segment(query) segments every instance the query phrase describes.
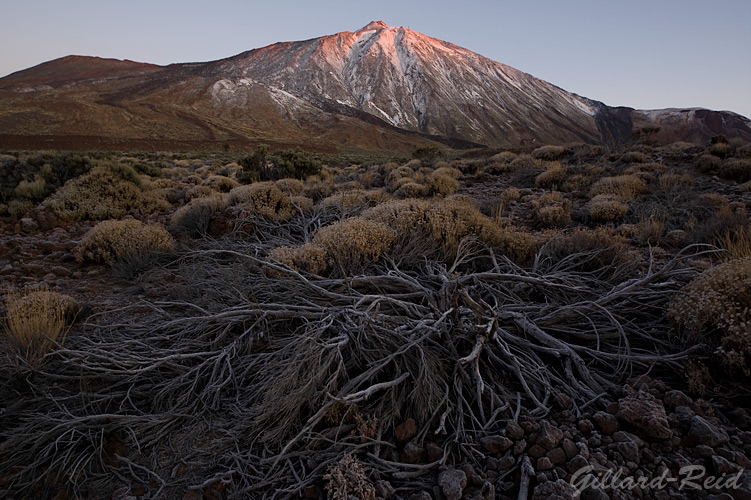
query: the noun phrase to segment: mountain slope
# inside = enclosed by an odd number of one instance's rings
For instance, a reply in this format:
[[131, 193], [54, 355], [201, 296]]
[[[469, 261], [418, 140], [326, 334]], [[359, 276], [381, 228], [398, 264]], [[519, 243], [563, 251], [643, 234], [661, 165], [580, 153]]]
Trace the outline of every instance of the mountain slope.
[[300, 145], [321, 150], [358, 149], [406, 151], [424, 143], [466, 147], [486, 146], [508, 147], [577, 142], [616, 144], [630, 141], [635, 130], [660, 128], [658, 139], [702, 141], [719, 134], [751, 140], [751, 121], [736, 114], [704, 110], [638, 111], [628, 108], [613, 108], [566, 91], [527, 74], [457, 46], [403, 28], [390, 27], [381, 22], [373, 22], [359, 30], [304, 41], [279, 43], [214, 62], [158, 66], [133, 62], [73, 56], [46, 63], [0, 79], [0, 147], [83, 147], [165, 149], [215, 148], [226, 142], [241, 148], [263, 141], [278, 146]]

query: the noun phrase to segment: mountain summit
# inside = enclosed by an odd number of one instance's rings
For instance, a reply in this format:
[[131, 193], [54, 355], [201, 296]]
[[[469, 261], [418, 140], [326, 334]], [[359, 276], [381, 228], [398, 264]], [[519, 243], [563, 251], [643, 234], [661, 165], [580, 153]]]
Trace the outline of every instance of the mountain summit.
[[608, 107], [603, 103], [573, 94], [530, 75], [450, 43], [376, 20], [359, 29], [303, 41], [278, 43], [213, 62], [158, 66], [95, 58], [69, 57], [45, 63], [0, 80], [0, 147], [72, 147], [189, 148], [216, 147], [216, 142], [229, 142], [244, 146], [262, 141], [283, 145], [300, 145], [333, 151], [343, 148], [407, 150], [425, 142], [442, 143], [457, 147], [511, 147], [578, 142], [611, 144], [629, 142], [635, 132], [647, 130], [659, 141], [705, 141], [714, 134], [751, 139], [751, 121], [737, 114], [699, 109], [643, 111]]

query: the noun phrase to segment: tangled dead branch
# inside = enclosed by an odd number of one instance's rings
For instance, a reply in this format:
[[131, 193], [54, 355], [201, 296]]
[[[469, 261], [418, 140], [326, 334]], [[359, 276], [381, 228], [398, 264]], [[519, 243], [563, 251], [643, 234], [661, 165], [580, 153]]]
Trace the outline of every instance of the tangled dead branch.
[[[662, 311], [669, 297], [692, 272], [680, 264], [689, 249], [662, 267], [652, 263], [646, 273], [614, 283], [603, 275], [539, 262], [527, 270], [489, 251], [475, 252], [476, 245], [462, 244], [457, 260], [449, 264], [431, 260], [405, 268], [388, 257], [355, 277], [324, 277], [304, 274], [265, 258], [284, 235], [279, 233], [266, 241], [216, 242], [209, 248], [183, 255], [168, 267], [178, 283], [171, 300], [131, 306], [87, 319], [83, 334], [71, 336], [66, 348], [49, 353], [39, 367], [19, 367], [17, 360], [5, 359], [2, 369], [9, 379], [0, 388], [5, 406], [0, 415], [0, 472], [6, 490], [41, 498], [63, 486], [81, 495], [113, 486], [113, 473], [127, 483], [143, 483], [152, 496], [222, 483], [230, 497], [280, 498], [296, 496], [350, 454], [359, 457], [375, 479], [386, 478], [405, 491], [420, 489], [441, 463], [476, 463], [479, 438], [502, 429], [506, 420], [518, 417], [518, 404], [537, 415], [549, 412], [557, 398], [566, 394], [573, 402], [575, 411], [595, 400], [607, 401], [607, 390], [627, 377], [635, 366], [678, 363], [686, 354], [671, 351]], [[440, 462], [419, 465], [400, 463], [392, 439], [396, 425], [409, 417], [420, 423], [419, 441], [437, 443], [445, 452]], [[374, 435], [362, 434], [353, 423], [356, 414], [378, 422]], [[485, 263], [480, 271], [472, 263], [478, 258]]]

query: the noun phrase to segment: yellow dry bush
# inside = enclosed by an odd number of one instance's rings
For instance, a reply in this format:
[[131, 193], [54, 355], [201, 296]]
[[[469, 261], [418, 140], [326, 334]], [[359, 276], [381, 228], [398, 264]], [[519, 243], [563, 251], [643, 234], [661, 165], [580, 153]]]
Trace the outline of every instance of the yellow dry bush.
[[298, 210], [294, 207], [289, 196], [284, 194], [273, 182], [260, 182], [238, 187], [230, 191], [228, 199], [229, 205], [237, 205], [254, 215], [273, 222], [284, 222], [288, 221], [298, 214]]
[[301, 180], [292, 178], [283, 178], [275, 182], [276, 187], [280, 189], [284, 193], [292, 196], [302, 194], [305, 184]]
[[322, 248], [328, 258], [341, 269], [347, 269], [368, 262], [376, 261], [390, 250], [396, 238], [396, 232], [385, 224], [360, 217], [348, 218], [321, 228], [313, 235], [312, 243]]
[[165, 168], [161, 170], [163, 177], [170, 179], [177, 180], [186, 179], [190, 175], [190, 171], [186, 168], [177, 166], [175, 167]]
[[367, 189], [372, 188], [379, 187], [383, 186], [384, 182], [383, 175], [375, 171], [371, 170], [367, 170], [359, 174], [358, 181], [363, 187]]
[[592, 182], [592, 177], [588, 175], [578, 174], [567, 176], [560, 186], [560, 190], [564, 192], [585, 191], [589, 187]]
[[536, 149], [531, 153], [532, 158], [537, 159], [548, 161], [554, 161], [560, 159], [565, 153], [565, 148], [561, 146], [547, 145], [548, 146], [543, 146]]
[[186, 193], [186, 200], [191, 201], [197, 199], [209, 197], [212, 195], [218, 193], [214, 189], [206, 185], [197, 185], [189, 189]]
[[691, 338], [707, 338], [720, 335], [718, 354], [728, 363], [731, 368], [743, 370], [747, 376], [751, 365], [751, 258], [746, 257], [726, 262], [705, 271], [682, 289], [671, 301], [668, 311], [668, 317]]
[[611, 222], [619, 220], [626, 216], [629, 210], [629, 206], [617, 197], [609, 195], [596, 195], [589, 203], [589, 214], [592, 219], [597, 222]]
[[535, 185], [539, 188], [552, 188], [555, 186], [560, 186], [566, 177], [566, 169], [562, 166], [560, 162], [552, 162], [545, 166], [546, 170], [540, 174], [535, 179]]
[[101, 220], [118, 218], [128, 215], [145, 215], [169, 209], [170, 204], [157, 192], [153, 191], [146, 193], [132, 183], [117, 177], [104, 168], [96, 168], [88, 173], [67, 182], [44, 202], [44, 206], [49, 208], [60, 218], [64, 220]]
[[202, 185], [206, 186], [217, 192], [226, 193], [239, 186], [240, 186], [240, 183], [234, 179], [225, 176], [219, 175], [211, 175], [204, 181], [203, 181]]
[[624, 200], [632, 200], [643, 194], [647, 191], [647, 183], [642, 179], [634, 175], [622, 175], [611, 177], [605, 177], [596, 182], [591, 188], [589, 196], [593, 198], [599, 195], [610, 195], [619, 197]]
[[494, 220], [488, 217], [472, 206], [467, 197], [456, 197], [434, 202], [416, 199], [392, 200], [367, 210], [361, 214], [363, 218], [381, 222], [395, 231], [399, 236], [420, 233], [426, 234], [443, 253], [446, 258], [451, 259], [456, 255], [459, 245], [464, 238], [474, 238], [515, 260], [524, 261], [534, 253], [537, 243], [536, 239], [530, 234], [523, 231], [500, 227]]
[[328, 268], [328, 264], [325, 250], [321, 246], [309, 243], [297, 247], [290, 247], [286, 246], [275, 248], [270, 254], [270, 259], [281, 263], [289, 267], [298, 271], [303, 271], [318, 275], [322, 273]]
[[134, 219], [125, 220], [111, 220], [100, 222], [85, 234], [76, 249], [76, 257], [79, 262], [89, 261], [111, 263], [115, 260], [128, 256], [154, 251], [167, 252], [173, 251], [175, 242], [167, 230], [160, 224], [146, 224]]
[[351, 210], [368, 204], [368, 198], [365, 191], [360, 189], [361, 190], [344, 190], [327, 197], [320, 202], [322, 206], [327, 207], [337, 206], [345, 210]]
[[458, 169], [449, 165], [448, 163], [444, 162], [440, 162], [439, 165], [432, 173], [438, 175], [446, 175], [454, 179], [458, 180], [462, 178], [462, 172]]
[[6, 297], [6, 318], [3, 325], [5, 333], [11, 344], [25, 354], [28, 361], [33, 363], [41, 358], [57, 344], [62, 345], [70, 325], [80, 310], [78, 303], [72, 297], [49, 290], [45, 287], [39, 288], [28, 287], [22, 290], [9, 292]]
[[540, 207], [535, 213], [535, 219], [539, 221], [543, 226], [551, 228], [557, 228], [564, 227], [572, 222], [571, 204], [556, 204]]
[[314, 206], [314, 202], [312, 199], [305, 196], [290, 196], [290, 202], [297, 211], [305, 214], [310, 213]]
[[504, 190], [500, 195], [500, 200], [505, 206], [508, 202], [515, 201], [519, 201], [521, 198], [521, 192], [516, 187], [512, 187]]
[[696, 164], [696, 168], [699, 172], [706, 173], [714, 173], [718, 171], [723, 161], [719, 157], [709, 154], [704, 154], [698, 158]]
[[430, 195], [430, 188], [420, 183], [414, 182], [410, 179], [407, 180], [410, 182], [406, 182], [399, 186], [400, 187], [393, 192], [394, 197], [403, 199], [420, 197]]
[[396, 184], [399, 179], [412, 177], [414, 173], [413, 169], [406, 165], [402, 165], [404, 166], [397, 167], [393, 169], [387, 174], [386, 181], [388, 185], [392, 185]]
[[431, 206], [431, 202], [425, 200], [415, 199], [405, 199], [403, 200], [391, 200], [380, 204], [363, 212], [361, 216], [366, 219], [382, 223], [393, 229], [398, 235], [404, 235], [417, 230], [426, 229], [429, 225], [427, 213]]
[[459, 181], [453, 176], [443, 173], [438, 173], [439, 169], [428, 176], [428, 191], [434, 195], [444, 196], [451, 195], [457, 192], [459, 188]]
[[543, 227], [552, 228], [559, 228], [564, 227], [572, 221], [572, 212], [571, 203], [563, 197], [562, 193], [555, 191], [553, 192], [545, 193], [532, 202], [532, 206], [534, 210], [533, 215], [536, 221], [540, 223]]

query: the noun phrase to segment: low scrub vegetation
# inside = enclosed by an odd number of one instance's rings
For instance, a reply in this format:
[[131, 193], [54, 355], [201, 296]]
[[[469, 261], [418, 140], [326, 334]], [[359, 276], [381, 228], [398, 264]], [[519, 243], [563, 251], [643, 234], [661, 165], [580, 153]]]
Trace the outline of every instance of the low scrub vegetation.
[[174, 248], [174, 240], [164, 227], [158, 224], [146, 224], [134, 219], [112, 220], [100, 222], [85, 235], [79, 244], [76, 251], [76, 257], [80, 262], [87, 261], [100, 262], [111, 264], [117, 259], [149, 252], [171, 252]]
[[[506, 455], [520, 461], [531, 448], [494, 454], [483, 444], [509, 433], [511, 422], [523, 423], [526, 440], [554, 421], [595, 421], [594, 449], [607, 447], [599, 414], [631, 390], [622, 384], [630, 377], [649, 373], [692, 397], [718, 397], [731, 409], [749, 397], [751, 244], [747, 170], [751, 148], [738, 144], [644, 144], [612, 150], [586, 145], [550, 146], [507, 151], [416, 149], [413, 155], [317, 154], [259, 146], [251, 150], [201, 154], [135, 153], [42, 154], [9, 152], [0, 156], [0, 220], [16, 233], [1, 241], [0, 271], [10, 290], [2, 304], [0, 416], [0, 493], [15, 498], [74, 498], [130, 496], [148, 498], [387, 498], [434, 490], [445, 465], [466, 474], [465, 497], [489, 499], [485, 468], [496, 473], [497, 496], [517, 498], [522, 472], [516, 461], [502, 474], [497, 468]], [[695, 398], [694, 409], [709, 415], [710, 405]], [[673, 434], [686, 431], [685, 422], [669, 421]], [[678, 398], [665, 405], [672, 418]], [[23, 288], [40, 280], [48, 287]], [[641, 432], [619, 421], [622, 430]]]

